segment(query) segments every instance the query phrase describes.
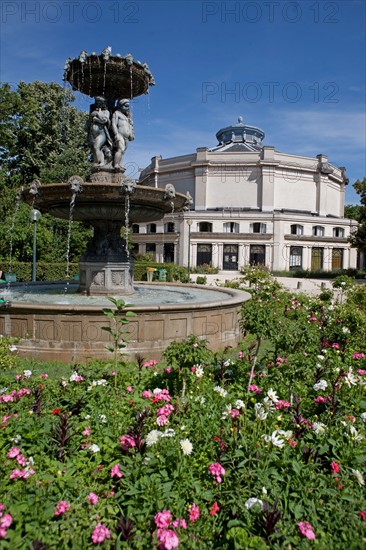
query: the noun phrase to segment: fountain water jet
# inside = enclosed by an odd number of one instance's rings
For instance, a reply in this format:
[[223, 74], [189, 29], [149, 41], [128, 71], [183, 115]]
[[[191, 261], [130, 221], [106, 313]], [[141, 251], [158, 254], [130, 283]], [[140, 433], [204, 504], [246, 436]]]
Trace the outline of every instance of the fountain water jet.
[[[43, 185], [36, 179], [21, 195], [22, 200], [31, 206], [58, 218], [86, 222], [93, 226], [95, 232], [79, 262], [79, 300], [68, 302], [65, 296], [60, 300], [53, 294], [50, 302], [27, 300], [27, 295], [17, 301], [15, 293], [18, 286], [13, 285], [7, 297], [7, 304], [0, 312], [0, 333], [25, 339], [18, 347], [22, 354], [39, 358], [81, 362], [94, 358], [107, 358], [106, 346], [109, 336], [102, 328], [107, 322], [101, 311], [100, 302], [85, 302], [81, 298], [101, 298], [108, 295], [123, 297], [151, 291], [151, 285], [133, 285], [133, 263], [121, 235], [122, 227], [134, 223], [159, 221], [165, 214], [188, 210], [191, 197], [176, 193], [173, 184], [167, 184], [165, 189], [141, 185], [125, 175], [125, 169], [121, 164], [129, 142], [135, 140], [129, 100], [148, 91], [155, 82], [147, 65], [133, 60], [132, 54], [112, 56], [110, 46], [99, 55], [82, 51], [79, 57], [66, 61], [64, 78], [76, 90], [95, 98], [90, 108], [88, 137], [93, 157], [92, 173], [89, 181], [84, 181], [78, 176], [74, 176], [66, 183], [54, 183]], [[183, 296], [180, 303], [169, 300], [165, 304], [160, 288], [152, 287], [156, 302], [145, 305], [143, 296], [135, 310], [139, 315], [129, 324], [130, 334], [129, 354], [148, 353], [150, 358], [158, 358], [171, 341], [185, 338], [192, 334], [208, 338], [213, 349], [235, 344], [240, 336], [238, 316], [242, 302], [249, 297], [246, 293], [233, 290], [210, 290], [211, 295], [203, 289], [199, 290], [172, 284], [164, 290], [168, 294], [178, 290]], [[43, 284], [27, 285], [31, 292], [36, 288], [42, 291]], [[198, 292], [202, 298], [191, 298]]]

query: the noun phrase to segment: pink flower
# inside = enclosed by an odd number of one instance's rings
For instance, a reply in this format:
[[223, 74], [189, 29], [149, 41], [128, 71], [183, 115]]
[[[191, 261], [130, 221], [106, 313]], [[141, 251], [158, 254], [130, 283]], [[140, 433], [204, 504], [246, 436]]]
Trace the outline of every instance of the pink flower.
[[339, 343], [334, 343], [330, 346], [335, 349], [340, 349], [340, 347]]
[[331, 401], [331, 397], [329, 396], [318, 396], [318, 397], [314, 399], [314, 402], [319, 404], [323, 404], [328, 402]]
[[172, 368], [170, 367], [168, 367], [164, 369], [164, 372], [168, 374], [171, 374], [172, 370]]
[[171, 398], [167, 389], [163, 389], [155, 393], [154, 391], [154, 396], [152, 401], [153, 403], [161, 401], [170, 402]]
[[120, 443], [123, 450], [127, 450], [132, 447], [135, 447], [136, 445], [134, 438], [130, 436], [126, 435], [120, 438]]
[[300, 534], [301, 534], [305, 537], [310, 540], [312, 540], [316, 538], [313, 528], [309, 522], [305, 521], [297, 523], [297, 524]]
[[262, 393], [263, 390], [261, 389], [257, 386], [253, 384], [248, 386], [248, 391], [250, 391], [256, 394], [258, 394]]
[[158, 416], [156, 421], [159, 426], [161, 427], [166, 425], [168, 421], [168, 419], [165, 415], [161, 415], [159, 416]]
[[239, 416], [240, 416], [240, 411], [237, 409], [231, 409], [229, 412], [230, 415], [233, 419]]
[[356, 371], [358, 372], [357, 373], [362, 376], [366, 374], [366, 370], [360, 369]]
[[214, 463], [212, 463], [208, 468], [209, 472], [216, 478], [217, 483], [221, 483], [222, 481], [221, 475], [225, 475], [226, 471], [225, 470], [221, 465], [220, 463], [216, 462]]
[[177, 528], [181, 527], [185, 529], [187, 528], [186, 520], [177, 518], [172, 522], [172, 526], [175, 528]]
[[144, 399], [148, 399], [152, 397], [152, 394], [150, 390], [145, 390], [142, 392], [142, 396]]
[[200, 510], [198, 506], [194, 503], [189, 507], [189, 520], [192, 522], [196, 521], [200, 516]]
[[213, 505], [211, 507], [209, 512], [211, 516], [213, 516], [220, 511], [220, 508], [217, 502], [215, 501]]
[[89, 502], [93, 505], [97, 504], [99, 500], [99, 498], [95, 493], [91, 492], [86, 497]]
[[49, 375], [46, 373], [44, 373], [42, 374], [38, 377], [43, 379], [44, 378], [48, 378]]
[[90, 436], [91, 430], [90, 426], [89, 426], [85, 428], [83, 432], [83, 435], [86, 436]]
[[14, 458], [18, 456], [21, 452], [21, 450], [20, 449], [16, 447], [11, 447], [7, 454], [8, 459], [9, 458]]
[[13, 479], [22, 478], [24, 477], [24, 473], [23, 471], [18, 469], [14, 469], [11, 473], [9, 477], [9, 479]]
[[122, 478], [123, 477], [123, 473], [120, 470], [120, 464], [117, 464], [113, 466], [111, 470], [111, 475], [112, 479], [114, 477]]
[[353, 355], [353, 359], [361, 359], [365, 358], [365, 354], [364, 353], [360, 353], [356, 352]]
[[298, 443], [294, 440], [290, 439], [288, 440], [288, 444], [292, 447], [296, 447]]
[[108, 528], [99, 522], [96, 527], [94, 529], [91, 537], [94, 544], [103, 543], [106, 538], [110, 539], [110, 532]]
[[129, 393], [133, 392], [133, 387], [131, 386], [127, 386], [126, 389], [126, 391], [131, 392]]
[[22, 375], [18, 374], [15, 376], [16, 380], [18, 380], [22, 378]]
[[56, 516], [62, 515], [64, 513], [69, 509], [71, 508], [71, 503], [70, 505], [67, 501], [63, 500], [64, 501], [59, 501], [56, 506], [54, 514]]
[[26, 458], [22, 454], [18, 454], [16, 457], [17, 462], [22, 466], [25, 467], [27, 464]]
[[7, 529], [11, 525], [12, 521], [12, 517], [9, 513], [6, 514], [0, 518], [0, 524], [1, 528], [3, 528]]
[[366, 510], [362, 510], [364, 511], [360, 511], [358, 514], [361, 519], [361, 520], [366, 521]]
[[196, 367], [194, 366], [191, 367], [191, 372], [194, 373], [196, 372]]
[[291, 407], [291, 405], [289, 402], [282, 400], [278, 400], [278, 401], [274, 403], [276, 409], [279, 410], [287, 409]]
[[157, 414], [160, 416], [161, 415], [166, 416], [168, 417], [174, 410], [174, 406], [168, 403], [168, 404], [165, 405], [157, 410]]
[[168, 527], [169, 526], [172, 519], [171, 511], [167, 510], [163, 510], [162, 512], [159, 512], [155, 515], [154, 520], [157, 527], [160, 528], [164, 529]]
[[334, 461], [332, 461], [330, 465], [332, 470], [333, 475], [334, 474], [337, 474], [340, 470], [340, 466]]
[[157, 532], [157, 536], [159, 543], [160, 543], [158, 548], [161, 550], [170, 550], [174, 548], [177, 548], [179, 544], [179, 539], [175, 532], [173, 530], [167, 529], [158, 529]]

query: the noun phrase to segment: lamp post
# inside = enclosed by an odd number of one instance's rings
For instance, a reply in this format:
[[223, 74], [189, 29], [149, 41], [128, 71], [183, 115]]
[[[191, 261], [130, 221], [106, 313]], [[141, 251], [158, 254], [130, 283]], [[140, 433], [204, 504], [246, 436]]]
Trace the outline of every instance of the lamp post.
[[30, 213], [30, 219], [32, 223], [33, 221], [33, 255], [32, 276], [32, 281], [35, 282], [36, 280], [36, 252], [37, 226], [37, 222], [41, 219], [41, 215], [40, 211], [36, 209], [32, 209]]
[[188, 263], [187, 267], [188, 273], [188, 281], [190, 277], [190, 255], [191, 237], [191, 228], [193, 221], [192, 219], [187, 219], [188, 229]]

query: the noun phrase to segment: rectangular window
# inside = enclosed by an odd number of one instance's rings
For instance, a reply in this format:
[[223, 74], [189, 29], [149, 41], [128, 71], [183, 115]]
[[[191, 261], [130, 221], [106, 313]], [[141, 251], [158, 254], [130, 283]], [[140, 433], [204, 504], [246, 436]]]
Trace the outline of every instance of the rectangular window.
[[290, 248], [290, 259], [289, 266], [290, 270], [302, 269], [302, 247], [297, 247], [293, 246], [291, 247]]

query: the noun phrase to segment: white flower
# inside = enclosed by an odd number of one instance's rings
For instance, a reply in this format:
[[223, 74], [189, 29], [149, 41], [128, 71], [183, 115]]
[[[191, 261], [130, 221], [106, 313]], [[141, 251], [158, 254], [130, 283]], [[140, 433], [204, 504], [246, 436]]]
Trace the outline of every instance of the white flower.
[[324, 355], [317, 355], [317, 358], [321, 361], [323, 361], [325, 359]]
[[101, 379], [97, 380], [96, 384], [102, 386], [106, 386], [107, 384], [107, 380], [105, 379]]
[[161, 433], [161, 437], [173, 437], [175, 436], [175, 432], [174, 429], [168, 428], [163, 432]]
[[267, 487], [263, 487], [262, 489], [262, 493], [263, 495], [267, 495], [268, 493], [267, 489], [265, 488]]
[[349, 387], [352, 385], [356, 385], [357, 381], [356, 377], [353, 375], [352, 371], [352, 367], [350, 367], [349, 371], [344, 378], [344, 380], [348, 386]]
[[268, 414], [260, 403], [256, 403], [255, 406], [255, 415], [258, 420], [266, 420]]
[[245, 507], [249, 510], [255, 505], [257, 504], [260, 505], [261, 511], [263, 508], [263, 501], [257, 498], [253, 497], [250, 497], [245, 503]]
[[100, 449], [98, 445], [94, 444], [90, 446], [89, 449], [91, 452], [96, 453], [100, 451]]
[[327, 380], [320, 379], [315, 385], [314, 383], [313, 389], [316, 391], [323, 391], [327, 388], [328, 384], [326, 381]]
[[366, 423], [366, 412], [363, 413], [362, 412], [360, 416], [363, 422]]
[[69, 381], [72, 382], [76, 381], [79, 377], [79, 373], [78, 375], [77, 371], [74, 371], [71, 376], [70, 375]]
[[162, 392], [162, 389], [159, 388], [155, 388], [153, 391], [154, 395], [158, 394]]
[[146, 444], [148, 447], [153, 445], [157, 443], [162, 434], [161, 433], [159, 430], [153, 430], [149, 432], [146, 437]]
[[238, 410], [243, 409], [245, 408], [245, 405], [243, 401], [239, 399], [235, 401], [235, 408], [240, 409]]
[[196, 377], [200, 378], [201, 377], [203, 376], [204, 372], [203, 368], [201, 367], [203, 366], [197, 366], [195, 371]]
[[279, 437], [278, 435], [278, 431], [276, 430], [270, 435], [265, 435], [267, 434], [262, 435], [262, 437], [267, 443], [271, 443], [275, 446], [281, 448], [285, 445], [284, 440]]
[[227, 391], [223, 388], [220, 386], [216, 386], [212, 389], [216, 392], [220, 394], [218, 395], [221, 395], [221, 397], [226, 397], [227, 395]]
[[344, 326], [343, 328], [342, 326], [342, 331], [344, 334], [348, 334], [350, 333], [350, 329], [349, 328]]
[[12, 441], [16, 444], [18, 444], [22, 438], [21, 435], [17, 434], [18, 435], [14, 435], [16, 436], [12, 438], [11, 441]]
[[225, 409], [222, 414], [221, 418], [224, 419], [226, 419], [230, 414], [231, 408], [232, 410], [232, 406], [233, 405], [230, 404], [226, 405]]
[[102, 414], [100, 414], [99, 417], [101, 423], [106, 423], [107, 421], [106, 415]]
[[272, 412], [276, 410], [274, 404], [274, 403], [269, 397], [265, 397], [263, 400], [262, 405], [268, 412]]
[[9, 351], [13, 352], [17, 351], [17, 347], [14, 345], [10, 345], [9, 347]]
[[313, 429], [315, 433], [315, 434], [319, 435], [324, 434], [327, 428], [326, 425], [320, 422], [314, 422], [313, 425]]
[[272, 402], [276, 403], [278, 401], [278, 397], [275, 391], [271, 388], [270, 388], [267, 393], [267, 395]]
[[87, 420], [91, 418], [91, 417], [89, 414], [85, 416], [86, 421]]
[[356, 470], [352, 469], [352, 474], [357, 480], [357, 481], [359, 484], [361, 486], [365, 484], [365, 480], [364, 480], [363, 476], [359, 470]]
[[198, 402], [203, 405], [205, 402], [206, 401], [205, 397], [201, 396], [197, 396], [195, 399], [196, 402]]
[[0, 389], [0, 394], [6, 393], [5, 392], [9, 389], [7, 387], [4, 387]]
[[294, 433], [290, 430], [286, 431], [282, 430], [278, 430], [278, 434], [282, 435], [287, 441], [292, 438], [293, 434]]
[[227, 367], [231, 365], [232, 364], [232, 360], [231, 359], [227, 359], [223, 364], [223, 366]]
[[24, 376], [28, 378], [29, 377], [32, 375], [32, 371], [30, 370], [24, 370]]
[[319, 363], [317, 363], [316, 366], [317, 370], [318, 369], [324, 368], [322, 367], [324, 366]]
[[184, 455], [189, 455], [192, 453], [193, 447], [192, 443], [188, 440], [190, 439], [183, 439], [185, 440], [180, 440], [180, 444], [182, 451]]
[[358, 442], [362, 440], [363, 440], [363, 435], [358, 432], [354, 426], [350, 425], [348, 427], [349, 433], [344, 432], [346, 433], [343, 435], [345, 435], [351, 439]]

